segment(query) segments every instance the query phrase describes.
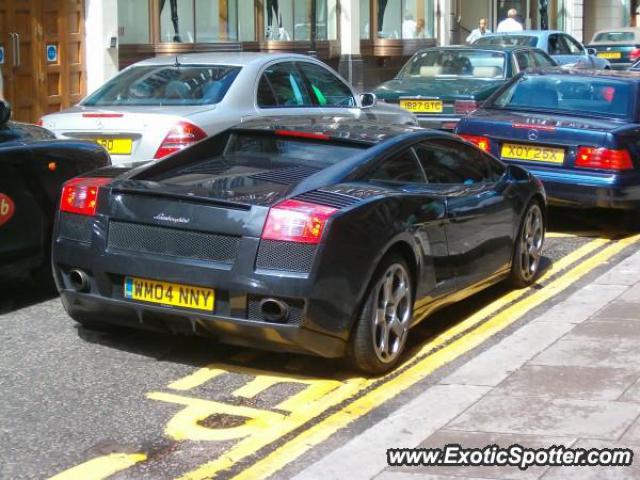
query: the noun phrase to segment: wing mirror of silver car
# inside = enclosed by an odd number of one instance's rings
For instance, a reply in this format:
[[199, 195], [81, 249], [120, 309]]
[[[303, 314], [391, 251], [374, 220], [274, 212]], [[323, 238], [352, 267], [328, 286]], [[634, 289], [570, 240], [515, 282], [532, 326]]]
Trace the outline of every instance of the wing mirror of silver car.
[[588, 54], [593, 56], [597, 55], [597, 50], [594, 48], [587, 48], [586, 50]]
[[375, 94], [373, 93], [364, 93], [360, 95], [360, 99], [361, 107], [364, 108], [369, 108], [374, 107], [377, 103], [377, 98]]
[[0, 125], [5, 125], [11, 118], [11, 105], [7, 102], [3, 100], [0, 100]]

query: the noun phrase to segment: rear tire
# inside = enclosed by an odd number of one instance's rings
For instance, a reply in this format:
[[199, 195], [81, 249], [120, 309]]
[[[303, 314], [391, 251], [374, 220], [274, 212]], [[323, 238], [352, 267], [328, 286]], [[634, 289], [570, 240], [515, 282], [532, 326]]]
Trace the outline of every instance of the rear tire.
[[358, 370], [367, 374], [378, 375], [391, 371], [397, 364], [404, 350], [413, 315], [413, 282], [406, 261], [399, 255], [393, 254], [385, 257], [378, 268], [367, 293], [363, 307], [351, 338], [349, 357], [351, 365]]
[[540, 205], [537, 201], [533, 201], [528, 206], [525, 211], [517, 236], [509, 281], [510, 285], [516, 288], [523, 288], [533, 284], [538, 275], [545, 234], [545, 227], [544, 218]]

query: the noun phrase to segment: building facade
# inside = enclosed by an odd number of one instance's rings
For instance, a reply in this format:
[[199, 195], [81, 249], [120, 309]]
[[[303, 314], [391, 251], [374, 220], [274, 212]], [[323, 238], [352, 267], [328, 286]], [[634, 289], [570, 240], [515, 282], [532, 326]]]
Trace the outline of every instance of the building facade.
[[564, 30], [587, 42], [597, 29], [638, 24], [639, 0], [0, 0], [0, 28], [4, 40], [0, 44], [0, 60], [4, 81], [4, 97], [12, 103], [16, 120], [34, 121], [44, 114], [70, 106], [129, 64], [149, 56], [214, 51], [292, 51], [316, 55], [334, 67], [359, 88], [369, 88], [395, 75], [407, 58], [417, 50], [428, 46], [462, 43], [481, 17], [486, 18], [492, 30], [511, 8], [517, 8], [523, 24], [530, 28], [539, 28], [542, 22], [542, 7], [546, 6], [549, 28]]

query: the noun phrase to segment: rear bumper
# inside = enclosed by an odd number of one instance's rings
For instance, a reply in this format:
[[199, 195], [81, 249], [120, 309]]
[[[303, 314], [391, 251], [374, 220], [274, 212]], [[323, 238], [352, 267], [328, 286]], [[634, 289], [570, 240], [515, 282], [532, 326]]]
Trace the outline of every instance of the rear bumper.
[[640, 178], [625, 178], [619, 175], [593, 175], [573, 174], [562, 172], [551, 172], [547, 170], [529, 169], [532, 173], [542, 180], [547, 194], [549, 205], [563, 206], [580, 208], [640, 209]]
[[317, 355], [330, 358], [343, 356], [346, 349], [346, 341], [335, 337], [309, 330], [299, 325], [290, 325], [272, 324], [244, 319], [227, 317], [158, 306], [142, 304], [125, 300], [109, 298], [94, 294], [80, 293], [69, 290], [61, 290], [61, 297], [64, 307], [73, 318], [79, 321], [98, 322], [159, 332], [175, 334], [207, 336], [214, 337], [225, 343], [255, 347], [278, 351], [289, 351]]

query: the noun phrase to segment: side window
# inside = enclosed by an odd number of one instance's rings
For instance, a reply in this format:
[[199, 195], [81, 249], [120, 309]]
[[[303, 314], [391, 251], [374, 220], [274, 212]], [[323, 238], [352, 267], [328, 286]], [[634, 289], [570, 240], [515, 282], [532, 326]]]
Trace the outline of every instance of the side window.
[[409, 149], [385, 161], [377, 167], [371, 175], [369, 180], [399, 183], [426, 183], [423, 171], [422, 171], [412, 150]]
[[337, 77], [328, 70], [318, 65], [305, 62], [301, 62], [297, 64], [302, 71], [308, 83], [311, 92], [319, 106], [340, 107], [355, 107], [356, 103], [350, 88], [346, 85]]
[[556, 34], [549, 35], [548, 46], [550, 56], [551, 55], [565, 55], [569, 54], [568, 47], [562, 39], [560, 35]]
[[[263, 74], [259, 83], [258, 92], [258, 105], [265, 108], [274, 107], [298, 107], [311, 106], [312, 103], [303, 81], [299, 73], [292, 62], [285, 62], [269, 66]], [[269, 93], [267, 87], [272, 91]]]
[[532, 54], [535, 64], [540, 67], [551, 67], [556, 66], [555, 62], [549, 56], [544, 53], [540, 51], [533, 51]]
[[521, 71], [532, 67], [528, 51], [519, 51], [515, 53], [515, 57], [518, 68]]
[[494, 159], [475, 148], [457, 142], [445, 141], [432, 141], [434, 142], [420, 144], [415, 150], [429, 183], [442, 184], [459, 184], [472, 185], [478, 183], [492, 183], [498, 181], [504, 171], [504, 166]]
[[585, 54], [584, 50], [581, 44], [574, 39], [568, 35], [563, 35], [563, 38], [567, 46], [569, 53], [573, 55], [581, 55]]

